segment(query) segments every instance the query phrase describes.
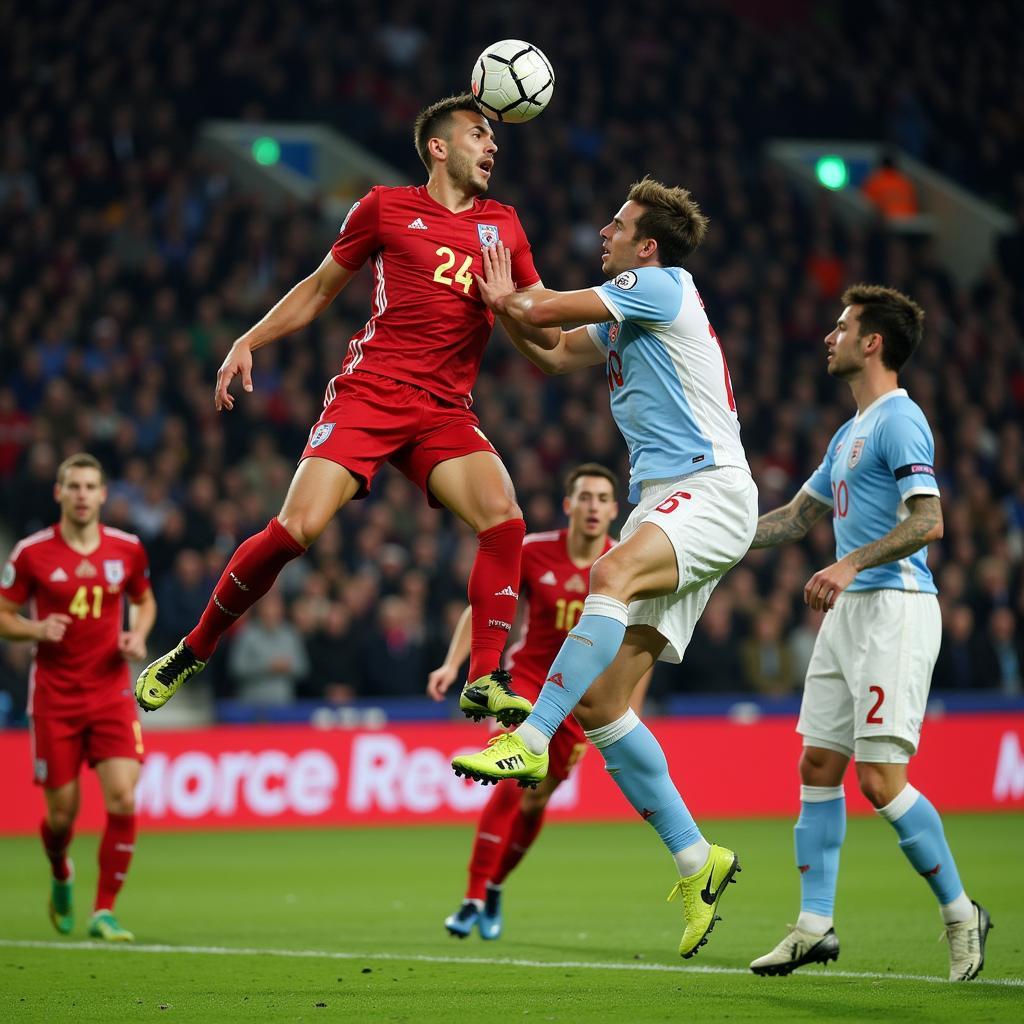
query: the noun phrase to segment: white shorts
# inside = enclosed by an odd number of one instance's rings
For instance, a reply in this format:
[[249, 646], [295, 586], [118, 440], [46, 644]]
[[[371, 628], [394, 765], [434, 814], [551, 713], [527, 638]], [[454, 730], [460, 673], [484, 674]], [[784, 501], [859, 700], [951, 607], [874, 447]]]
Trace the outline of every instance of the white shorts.
[[668, 642], [659, 660], [679, 664], [696, 623], [720, 578], [746, 554], [754, 535], [757, 521], [757, 489], [749, 472], [736, 466], [713, 467], [670, 480], [644, 481], [640, 499], [621, 531], [620, 540], [624, 541], [646, 521], [655, 524], [666, 534], [675, 552], [678, 572], [678, 587], [674, 594], [629, 603], [628, 625], [652, 625]]
[[864, 762], [905, 763], [917, 749], [932, 675], [941, 640], [941, 616], [936, 595], [886, 589], [840, 594], [833, 609], [825, 615], [808, 667], [797, 731], [804, 737], [804, 745], [836, 750]]

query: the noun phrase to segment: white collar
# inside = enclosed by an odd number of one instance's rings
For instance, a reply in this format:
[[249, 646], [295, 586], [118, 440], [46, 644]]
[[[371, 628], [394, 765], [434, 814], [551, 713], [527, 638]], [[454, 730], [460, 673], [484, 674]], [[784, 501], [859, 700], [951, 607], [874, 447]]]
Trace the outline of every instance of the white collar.
[[858, 423], [865, 418], [880, 405], [889, 400], [898, 396], [902, 396], [906, 397], [908, 394], [905, 388], [898, 387], [880, 396], [861, 412], [857, 413], [854, 418], [854, 424]]

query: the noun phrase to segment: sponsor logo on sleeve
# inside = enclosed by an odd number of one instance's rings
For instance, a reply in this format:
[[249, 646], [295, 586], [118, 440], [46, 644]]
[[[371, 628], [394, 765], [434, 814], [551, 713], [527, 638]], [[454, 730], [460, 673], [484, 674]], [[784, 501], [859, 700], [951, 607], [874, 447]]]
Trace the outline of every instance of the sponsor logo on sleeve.
[[894, 476], [897, 480], [914, 475], [925, 475], [935, 477], [934, 469], [931, 465], [919, 463], [915, 463], [902, 466], [894, 470]]
[[629, 290], [635, 287], [638, 279], [636, 273], [632, 271], [626, 271], [613, 278], [613, 284], [620, 289], [625, 290]]
[[339, 229], [339, 236], [344, 234], [348, 223], [352, 215], [353, 215], [360, 205], [360, 201], [356, 201], [349, 210], [344, 219]]

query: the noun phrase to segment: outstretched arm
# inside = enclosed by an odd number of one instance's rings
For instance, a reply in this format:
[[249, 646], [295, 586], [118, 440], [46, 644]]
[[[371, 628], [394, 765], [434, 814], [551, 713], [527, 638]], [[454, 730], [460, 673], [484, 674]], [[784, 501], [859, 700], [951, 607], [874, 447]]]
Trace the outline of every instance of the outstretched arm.
[[752, 548], [765, 548], [801, 539], [806, 535], [814, 524], [829, 513], [830, 506], [812, 497], [807, 491], [801, 489], [788, 504], [765, 514], [759, 517], [754, 538], [751, 545]]
[[805, 603], [817, 610], [830, 610], [840, 593], [847, 588], [860, 571], [907, 557], [926, 545], [941, 538], [943, 534], [943, 521], [940, 500], [936, 495], [919, 495], [907, 499], [908, 516], [880, 539], [853, 550], [837, 562], [813, 575], [804, 588]]
[[467, 605], [460, 617], [451, 638], [444, 662], [428, 676], [427, 694], [436, 701], [441, 701], [456, 678], [462, 665], [470, 653], [471, 643], [471, 606]]
[[484, 277], [476, 278], [483, 300], [499, 315], [513, 343], [520, 352], [547, 374], [561, 374], [575, 369], [602, 363], [605, 357], [590, 339], [585, 327], [567, 331], [560, 328], [563, 323], [587, 323], [602, 322], [611, 318], [606, 308], [592, 291], [560, 293], [537, 286], [516, 292], [511, 270], [511, 253], [500, 243], [483, 251]]
[[227, 390], [234, 377], [241, 374], [243, 389], [248, 392], [253, 390], [251, 375], [253, 351], [305, 327], [326, 308], [347, 284], [353, 275], [352, 271], [338, 264], [329, 252], [317, 270], [294, 286], [264, 317], [235, 341], [218, 371], [215, 390], [215, 406], [218, 411], [233, 409], [234, 399]]

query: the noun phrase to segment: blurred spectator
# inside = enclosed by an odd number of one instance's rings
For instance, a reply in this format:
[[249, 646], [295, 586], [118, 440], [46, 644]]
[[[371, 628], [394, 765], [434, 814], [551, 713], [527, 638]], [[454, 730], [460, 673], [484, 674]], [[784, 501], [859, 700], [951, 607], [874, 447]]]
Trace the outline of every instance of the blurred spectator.
[[1006, 696], [1020, 696], [1024, 691], [1024, 650], [1013, 611], [1005, 607], [999, 607], [991, 613], [986, 633], [974, 671], [983, 685], [995, 687]]
[[916, 216], [919, 211], [916, 189], [913, 182], [908, 175], [897, 167], [894, 158], [889, 154], [882, 158], [879, 166], [867, 176], [861, 187], [863, 193], [886, 221], [898, 221]]
[[943, 616], [943, 629], [940, 650], [932, 677], [932, 689], [948, 690], [990, 685], [978, 672], [979, 645], [974, 633], [975, 621], [973, 612], [968, 605], [959, 604], [948, 607]]
[[362, 638], [361, 660], [368, 692], [383, 695], [422, 695], [429, 668], [426, 656], [425, 635], [422, 619], [405, 598], [394, 595], [382, 598], [377, 604], [375, 622]]
[[233, 681], [237, 699], [263, 705], [285, 705], [295, 700], [297, 683], [309, 673], [309, 658], [299, 629], [286, 619], [284, 601], [276, 591], [271, 591], [252, 609], [250, 615], [243, 621], [233, 639], [228, 656], [228, 671]]
[[763, 608], [755, 617], [752, 634], [741, 643], [741, 660], [746, 687], [765, 696], [774, 697], [784, 696], [794, 691], [793, 656], [783, 640], [783, 625], [781, 617], [775, 609]]
[[673, 674], [677, 691], [689, 693], [734, 693], [747, 688], [735, 635], [731, 594], [720, 586], [713, 593], [695, 628], [693, 636], [685, 652], [679, 671]]

